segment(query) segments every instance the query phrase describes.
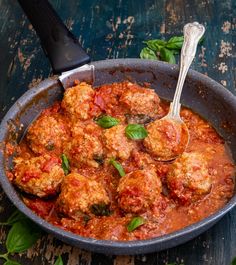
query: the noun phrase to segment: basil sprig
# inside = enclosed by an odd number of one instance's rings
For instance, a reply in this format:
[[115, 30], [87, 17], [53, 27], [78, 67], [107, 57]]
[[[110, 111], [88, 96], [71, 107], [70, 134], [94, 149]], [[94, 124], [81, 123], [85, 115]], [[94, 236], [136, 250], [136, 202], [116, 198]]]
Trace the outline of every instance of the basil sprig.
[[61, 256], [59, 255], [57, 259], [54, 264], [55, 265], [63, 265], [63, 261]]
[[20, 221], [28, 219], [24, 214], [17, 210], [16, 211], [15, 210], [7, 220], [6, 222], [1, 222], [0, 225], [7, 225], [11, 226], [15, 223]]
[[9, 255], [15, 253], [19, 253], [23, 252], [28, 249], [35, 244], [36, 241], [41, 237], [42, 233], [41, 229], [36, 225], [20, 212], [17, 210], [13, 212], [13, 213], [7, 220], [6, 222], [1, 223], [1, 225], [10, 225], [11, 227], [7, 236], [6, 243], [6, 245], [7, 253], [3, 254], [0, 254], [0, 258], [5, 260], [5, 261], [4, 265], [21, 265], [17, 262], [9, 259]]
[[64, 170], [64, 174], [67, 175], [70, 173], [70, 164], [68, 159], [66, 155], [64, 154], [61, 155], [62, 163], [62, 169]]
[[236, 256], [232, 261], [231, 265], [236, 265]]
[[128, 232], [132, 232], [133, 231], [137, 228], [144, 224], [145, 224], [145, 219], [142, 217], [139, 216], [135, 217], [128, 223], [127, 228]]
[[140, 53], [140, 58], [145, 59], [154, 60], [158, 60], [158, 58], [155, 52], [151, 49], [147, 47], [146, 47], [142, 49]]
[[97, 124], [101, 127], [106, 129], [109, 128], [110, 128], [120, 123], [119, 122], [116, 118], [115, 118], [111, 116], [107, 115], [103, 115], [99, 117], [95, 120]]
[[136, 140], [140, 140], [146, 138], [148, 134], [146, 130], [142, 125], [138, 124], [130, 124], [126, 126], [125, 132], [126, 136], [130, 139]]
[[[175, 55], [179, 54], [183, 44], [184, 40], [184, 36], [174, 36], [167, 41], [159, 39], [157, 39], [145, 41], [143, 43], [147, 45], [147, 47], [145, 47], [141, 50], [140, 54], [140, 58], [145, 59], [159, 60], [168, 62], [172, 64], [176, 63]], [[199, 43], [202, 43], [203, 39], [204, 38], [200, 39]]]
[[26, 220], [27, 219], [14, 223], [8, 234], [6, 242], [6, 246], [8, 253], [18, 253], [23, 252], [31, 247], [38, 240], [41, 235], [41, 232], [37, 226], [28, 219]]
[[109, 163], [111, 164], [116, 168], [119, 173], [121, 177], [125, 176], [125, 172], [121, 164], [114, 159], [112, 159], [114, 158], [110, 159]]

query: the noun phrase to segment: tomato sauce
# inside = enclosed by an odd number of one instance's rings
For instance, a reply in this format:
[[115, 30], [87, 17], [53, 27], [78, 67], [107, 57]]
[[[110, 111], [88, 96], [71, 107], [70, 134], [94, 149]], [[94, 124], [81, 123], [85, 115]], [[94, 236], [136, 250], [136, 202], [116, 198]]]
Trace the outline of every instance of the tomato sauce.
[[[127, 114], [132, 116], [132, 122], [138, 121], [144, 117], [148, 123], [141, 123], [146, 128], [147, 124], [161, 118], [168, 112], [169, 104], [156, 98], [151, 89], [142, 88], [136, 84], [124, 82], [119, 84], [104, 85], [93, 91], [80, 95], [81, 100], [79, 103], [82, 111], [86, 111], [86, 115], [76, 116], [78, 109], [73, 110], [72, 103], [67, 111], [67, 102], [64, 97], [63, 107], [58, 103], [43, 112], [40, 119], [48, 116], [55, 117], [55, 122], [64, 123], [68, 131], [68, 137], [64, 137], [62, 142], [58, 143], [58, 139], [54, 144], [60, 146], [56, 150], [45, 148], [45, 153], [52, 155], [52, 159], [41, 165], [33, 166], [42, 170], [45, 178], [45, 174], [57, 174], [58, 168], [63, 162], [57, 150], [67, 156], [70, 165], [69, 172], [64, 178], [72, 174], [70, 186], [64, 186], [63, 181], [57, 188], [58, 192], [56, 196], [50, 196], [38, 197], [33, 194], [29, 195], [23, 190], [24, 203], [37, 214], [51, 223], [64, 229], [83, 236], [100, 239], [119, 240], [123, 241], [148, 239], [173, 232], [199, 221], [216, 212], [227, 203], [234, 193], [234, 164], [223, 140], [211, 125], [197, 114], [186, 108], [182, 108], [181, 115], [189, 130], [190, 140], [185, 152], [187, 157], [197, 153], [196, 157], [192, 158], [192, 165], [180, 159], [176, 161], [164, 162], [158, 161], [147, 150], [142, 140], [131, 140], [117, 130], [117, 135], [108, 135], [109, 132], [115, 133], [111, 129], [100, 128], [95, 121], [103, 114], [109, 115], [119, 120], [120, 130], [128, 125]], [[22, 182], [34, 181], [29, 178], [38, 178], [38, 174], [27, 171], [31, 162], [30, 158], [42, 155], [43, 146], [37, 141], [38, 153], [36, 147], [33, 152], [28, 143], [32, 144], [33, 138], [27, 137], [19, 145], [18, 156], [30, 162], [23, 169]], [[91, 210], [91, 206], [97, 205], [99, 200], [108, 203], [109, 210], [99, 214]], [[139, 216], [146, 221], [129, 233], [127, 228], [132, 218]], [[109, 162], [113, 157], [122, 167], [126, 175], [122, 178], [117, 169]], [[50, 124], [44, 128], [46, 138], [53, 142], [54, 133], [50, 129]], [[50, 186], [45, 188], [47, 181], [40, 178], [37, 183], [37, 187], [50, 190]], [[133, 172], [137, 172], [140, 176], [137, 184], [132, 176]], [[35, 136], [43, 128], [32, 127]], [[70, 191], [75, 201], [68, 201]], [[91, 192], [92, 187], [97, 183], [97, 190]], [[132, 97], [125, 91], [135, 91]], [[121, 201], [127, 203], [126, 208], [122, 208]], [[146, 182], [148, 176], [149, 173], [151, 185]], [[141, 99], [146, 92], [145, 103]], [[139, 204], [143, 205], [143, 209], [137, 209]], [[182, 197], [180, 198], [176, 190], [181, 192]], [[85, 176], [85, 180], [76, 176]], [[113, 140], [120, 141], [113, 145]], [[75, 84], [79, 90], [80, 83]], [[149, 108], [154, 108], [151, 114]], [[82, 105], [85, 98], [86, 105]], [[59, 195], [63, 191], [63, 198]], [[74, 96], [71, 91], [70, 97]], [[190, 178], [195, 174], [194, 179]], [[76, 109], [77, 101], [74, 105]], [[87, 179], [88, 183], [83, 183]], [[128, 190], [127, 185], [131, 185]], [[16, 172], [12, 174], [21, 174]]]

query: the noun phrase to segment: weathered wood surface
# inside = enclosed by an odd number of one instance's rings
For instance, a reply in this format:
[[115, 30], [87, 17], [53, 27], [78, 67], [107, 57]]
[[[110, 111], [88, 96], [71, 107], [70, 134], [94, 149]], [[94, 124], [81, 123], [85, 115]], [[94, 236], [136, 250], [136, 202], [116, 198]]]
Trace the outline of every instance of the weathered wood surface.
[[[208, 75], [225, 86], [229, 90], [235, 94], [236, 73], [235, 68], [235, 54], [236, 0], [230, 0], [146, 0], [70, 0], [66, 1], [58, 0], [52, 0], [52, 4], [66, 23], [79, 38], [82, 44], [95, 61], [107, 58], [138, 57], [142, 46], [142, 41], [147, 39], [165, 37], [180, 34], [184, 24], [190, 21], [198, 21], [204, 23], [207, 29], [204, 42], [192, 67], [200, 72]], [[61, 253], [65, 264], [72, 265], [78, 264], [82, 265], [111, 264], [117, 265], [166, 264], [172, 262], [183, 263], [187, 265], [195, 264], [212, 265], [228, 265], [236, 254], [236, 208], [228, 214], [215, 226], [197, 238], [183, 245], [162, 252], [145, 255], [116, 257], [92, 253], [75, 248], [58, 241], [50, 235], [43, 237], [36, 246], [31, 249], [25, 254], [14, 257], [23, 264], [52, 264], [56, 256]], [[17, 98], [37, 82], [50, 75], [50, 67], [40, 47], [40, 43], [34, 31], [15, 0], [0, 0], [0, 120], [8, 109]], [[9, 213], [12, 205], [0, 189], [0, 221], [5, 220]], [[0, 227], [0, 252], [4, 251], [4, 245], [7, 230]]]

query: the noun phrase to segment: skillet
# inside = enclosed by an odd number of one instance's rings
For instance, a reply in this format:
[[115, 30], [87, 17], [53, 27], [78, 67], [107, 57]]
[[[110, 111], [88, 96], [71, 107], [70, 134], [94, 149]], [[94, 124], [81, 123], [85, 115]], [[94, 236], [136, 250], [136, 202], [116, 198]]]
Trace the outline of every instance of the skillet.
[[[67, 29], [46, 0], [19, 0], [20, 3], [40, 37], [44, 49], [51, 63], [54, 73], [59, 73], [73, 69], [75, 69], [60, 76], [62, 83], [58, 80], [58, 76], [45, 80], [25, 93], [10, 109], [2, 121], [0, 128], [0, 182], [6, 194], [16, 207], [28, 217], [48, 232], [65, 242], [91, 251], [109, 254], [135, 254], [153, 252], [176, 246], [193, 238], [205, 231], [218, 221], [219, 219], [236, 205], [236, 195], [219, 211], [201, 221], [173, 233], [152, 239], [126, 242], [91, 239], [82, 237], [55, 227], [33, 213], [22, 201], [19, 195], [9, 181], [6, 175], [6, 170], [12, 166], [11, 159], [5, 156], [5, 143], [10, 141], [13, 145], [21, 139], [30, 123], [37, 117], [40, 112], [62, 98], [64, 89], [62, 85], [67, 86], [76, 78], [91, 82], [96, 86], [107, 83], [120, 82], [126, 80], [136, 81], [141, 84], [150, 83], [160, 97], [168, 100], [172, 99], [176, 85], [178, 74], [178, 66], [156, 61], [136, 59], [118, 59], [94, 62], [84, 68], [76, 68], [90, 61], [89, 57], [78, 44], [75, 38]], [[183, 92], [181, 103], [199, 114], [212, 124], [227, 143], [232, 153], [234, 161], [236, 160], [236, 124], [233, 119], [236, 115], [236, 98], [222, 86], [211, 79], [194, 71], [189, 71]]]

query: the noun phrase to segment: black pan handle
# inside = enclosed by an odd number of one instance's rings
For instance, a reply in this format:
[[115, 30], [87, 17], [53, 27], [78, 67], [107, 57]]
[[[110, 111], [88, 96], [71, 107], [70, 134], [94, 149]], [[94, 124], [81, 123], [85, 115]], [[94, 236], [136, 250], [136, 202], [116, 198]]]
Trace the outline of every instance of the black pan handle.
[[54, 73], [59, 73], [70, 70], [74, 68], [78, 67], [90, 62], [90, 58], [82, 48], [78, 42], [76, 38], [68, 29], [64, 24], [50, 4], [47, 0], [18, 0], [18, 1], [29, 19], [41, 40], [41, 44], [43, 48], [45, 53], [48, 57], [50, 61]]

